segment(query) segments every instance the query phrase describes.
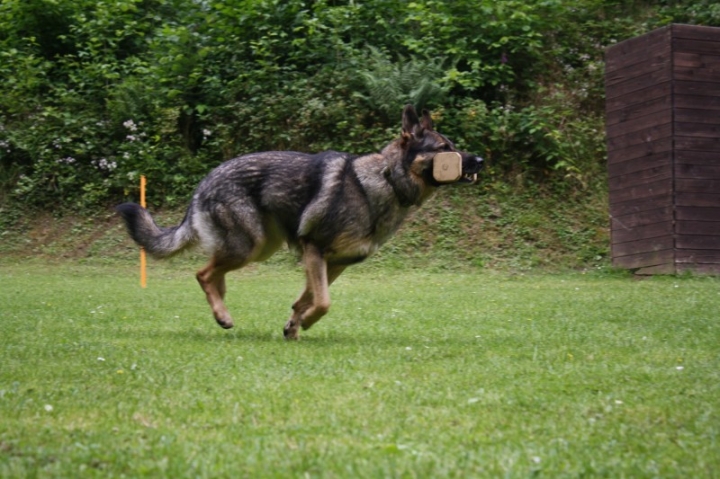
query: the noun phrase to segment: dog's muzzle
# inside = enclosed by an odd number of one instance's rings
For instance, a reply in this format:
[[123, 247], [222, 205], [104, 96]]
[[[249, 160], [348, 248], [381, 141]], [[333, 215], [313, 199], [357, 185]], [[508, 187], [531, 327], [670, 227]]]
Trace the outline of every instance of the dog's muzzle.
[[483, 158], [478, 156], [468, 157], [463, 162], [463, 156], [457, 152], [443, 152], [435, 155], [433, 159], [433, 177], [439, 183], [475, 183], [477, 180], [477, 174], [483, 166]]

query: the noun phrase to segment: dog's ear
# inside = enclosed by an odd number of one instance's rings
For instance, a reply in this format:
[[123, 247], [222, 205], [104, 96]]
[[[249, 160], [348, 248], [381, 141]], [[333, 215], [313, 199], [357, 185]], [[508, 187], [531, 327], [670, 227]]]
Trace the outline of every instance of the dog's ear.
[[422, 116], [421, 125], [425, 130], [429, 130], [433, 131], [434, 129], [433, 121], [431, 115], [429, 111], [423, 108], [422, 112]]
[[424, 132], [424, 128], [421, 124], [415, 109], [411, 104], [405, 106], [403, 112], [402, 125], [403, 133], [418, 138], [422, 138]]

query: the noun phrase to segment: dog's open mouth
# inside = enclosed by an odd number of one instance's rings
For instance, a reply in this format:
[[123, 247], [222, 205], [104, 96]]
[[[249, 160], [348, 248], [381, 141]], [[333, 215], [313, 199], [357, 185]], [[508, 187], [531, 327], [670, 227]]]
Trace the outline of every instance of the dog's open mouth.
[[463, 157], [459, 152], [442, 152], [435, 155], [433, 159], [433, 177], [438, 183], [474, 184], [477, 180], [477, 172], [482, 168], [482, 159], [478, 157]]
[[483, 169], [484, 163], [484, 159], [478, 156], [467, 158], [463, 161], [462, 169], [462, 173], [458, 183], [465, 184], [475, 184], [478, 180], [478, 172]]

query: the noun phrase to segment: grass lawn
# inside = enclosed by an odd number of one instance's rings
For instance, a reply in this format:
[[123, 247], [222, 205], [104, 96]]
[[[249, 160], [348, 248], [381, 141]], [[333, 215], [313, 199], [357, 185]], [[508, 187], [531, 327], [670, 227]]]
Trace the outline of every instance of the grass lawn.
[[5, 262], [0, 268], [0, 477], [491, 477], [718, 477], [720, 469], [720, 287], [719, 279], [657, 277], [638, 282], [625, 275], [586, 273], [514, 275], [488, 272], [472, 273], [393, 271], [363, 265], [341, 277], [331, 289], [333, 304], [329, 315], [295, 342], [284, 342], [281, 331], [302, 283], [302, 272], [273, 265], [229, 275], [227, 303], [236, 320], [236, 329], [225, 331], [216, 326], [188, 264], [151, 265], [148, 289], [139, 289], [136, 271], [125, 265], [23, 265]]

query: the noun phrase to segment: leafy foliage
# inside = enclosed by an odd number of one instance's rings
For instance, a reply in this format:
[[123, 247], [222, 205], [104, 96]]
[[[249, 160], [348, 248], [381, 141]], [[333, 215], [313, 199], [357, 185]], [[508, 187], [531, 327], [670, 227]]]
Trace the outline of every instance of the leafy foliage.
[[394, 118], [404, 105], [409, 103], [421, 108], [440, 105], [447, 98], [448, 87], [440, 82], [444, 73], [443, 59], [434, 60], [430, 59], [424, 60], [413, 57], [406, 59], [400, 56], [397, 62], [393, 61], [385, 54], [375, 48], [370, 48], [367, 59], [367, 66], [359, 71], [368, 95], [357, 94], [366, 100], [372, 109], [385, 113], [388, 119]]
[[602, 139], [602, 64], [604, 47], [673, 21], [719, 25], [720, 11], [714, 2], [666, 2], [470, 0], [442, 1], [369, 0], [361, 3], [332, 0], [220, 0], [193, 2], [175, 0], [4, 0], [0, 5], [0, 200], [45, 208], [92, 206], [134, 197], [138, 175], [147, 175], [153, 186], [151, 202], [171, 205], [187, 196], [202, 175], [224, 160], [249, 151], [268, 149], [319, 150], [329, 148], [361, 152], [376, 149], [394, 134], [403, 102], [432, 108], [440, 129], [452, 135], [465, 148], [487, 155], [499, 181], [514, 179], [521, 188], [537, 182], [579, 192], [600, 175], [605, 154]]

